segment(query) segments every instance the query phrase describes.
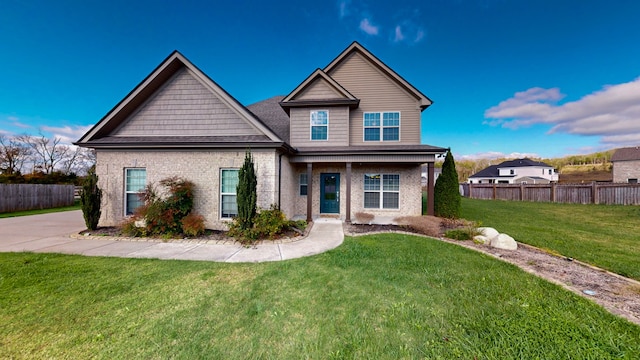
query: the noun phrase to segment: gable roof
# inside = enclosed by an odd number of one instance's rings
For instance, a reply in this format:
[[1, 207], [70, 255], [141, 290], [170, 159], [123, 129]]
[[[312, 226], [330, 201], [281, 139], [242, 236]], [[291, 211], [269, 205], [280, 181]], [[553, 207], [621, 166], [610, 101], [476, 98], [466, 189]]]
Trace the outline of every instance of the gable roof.
[[247, 106], [247, 109], [250, 111], [278, 135], [284, 142], [289, 142], [290, 130], [289, 122], [290, 120], [287, 114], [280, 105], [280, 103], [286, 96], [275, 96]]
[[366, 60], [381, 71], [387, 76], [415, 98], [420, 101], [420, 109], [424, 110], [434, 102], [421, 92], [398, 74], [360, 44], [356, 41], [355, 41], [350, 45], [324, 68], [323, 71], [330, 76], [332, 71], [338, 67], [342, 63], [346, 60], [354, 53], [358, 53], [363, 56]]
[[[359, 99], [358, 99], [322, 70], [318, 68], [312, 73], [288, 95], [281, 101], [281, 106], [289, 113], [291, 107], [300, 107], [318, 105], [348, 105], [351, 107], [357, 107], [359, 103]], [[298, 96], [302, 95], [306, 90], [320, 82], [325, 83], [337, 96], [335, 97], [319, 99], [298, 99]]]
[[518, 159], [505, 161], [499, 164], [497, 168], [514, 167], [527, 167], [532, 166], [551, 167], [553, 167], [543, 162], [540, 162], [536, 161], [526, 158], [522, 159]]
[[621, 161], [627, 161], [640, 160], [640, 146], [635, 146], [637, 147], [633, 147], [621, 148], [617, 149], [612, 156], [611, 160], [612, 162]]
[[499, 175], [499, 169], [498, 165], [490, 165], [490, 166], [470, 176], [470, 178], [475, 178], [480, 177], [485, 178], [498, 177]]
[[[188, 136], [178, 137], [148, 136], [118, 137], [110, 136], [118, 129], [148, 100], [161, 89], [177, 74], [185, 69], [213, 96], [220, 100], [228, 109], [256, 130], [256, 135], [240, 137], [238, 141], [269, 143], [280, 143], [284, 141], [257, 117], [187, 59], [179, 51], [174, 51], [122, 100], [74, 144], [90, 147], [105, 147], [111, 145], [121, 147], [128, 143], [133, 146], [142, 143], [147, 144], [147, 146], [171, 143], [177, 146], [183, 142], [187, 145], [191, 143], [205, 144], [209, 142], [213, 144], [222, 143], [228, 143], [230, 139], [219, 139], [215, 136]], [[141, 141], [143, 137], [148, 137], [148, 139]]]

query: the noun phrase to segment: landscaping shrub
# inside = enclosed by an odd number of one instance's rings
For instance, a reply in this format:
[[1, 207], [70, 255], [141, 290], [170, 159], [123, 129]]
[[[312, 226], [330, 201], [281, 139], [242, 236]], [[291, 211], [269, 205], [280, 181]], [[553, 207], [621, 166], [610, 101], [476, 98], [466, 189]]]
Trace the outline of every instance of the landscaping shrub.
[[432, 216], [405, 216], [394, 219], [398, 225], [409, 228], [420, 233], [428, 236], [437, 237], [441, 236], [441, 225], [442, 219]]
[[262, 239], [267, 238], [272, 239], [277, 237], [293, 227], [303, 231], [306, 227], [306, 221], [302, 220], [296, 221], [288, 220], [282, 211], [275, 205], [271, 205], [270, 209], [262, 210], [256, 214], [253, 220], [253, 227], [249, 229], [242, 229], [237, 218], [230, 222], [228, 235], [233, 237], [242, 243], [250, 243], [258, 239]]
[[257, 189], [257, 180], [252, 157], [250, 151], [247, 149], [243, 165], [238, 174], [237, 197], [237, 203], [238, 213], [237, 218], [238, 224], [242, 230], [248, 230], [252, 228], [254, 219], [256, 215]]
[[445, 237], [452, 239], [459, 240], [472, 240], [475, 236], [480, 235], [480, 233], [477, 228], [477, 224], [473, 222], [466, 222], [462, 227], [449, 230], [445, 231]]
[[[125, 221], [122, 225], [122, 231], [131, 236], [149, 236], [153, 235], [176, 236], [184, 233], [183, 219], [191, 214], [194, 201], [194, 183], [176, 176], [159, 181], [162, 191], [158, 192], [154, 184], [149, 184], [146, 188], [143, 196], [145, 204], [137, 210], [133, 217]], [[189, 233], [200, 233], [204, 231], [199, 229], [204, 227], [204, 219], [199, 219], [197, 214], [193, 213], [192, 217], [186, 221]], [[144, 226], [140, 227], [135, 225], [138, 220], [144, 220]]]
[[449, 149], [444, 161], [441, 174], [436, 181], [434, 191], [434, 211], [436, 216], [446, 218], [456, 219], [460, 217], [461, 202], [461, 198], [459, 190], [459, 185], [458, 176], [455, 167], [455, 162], [450, 150]]
[[202, 215], [192, 212], [186, 216], [181, 220], [182, 230], [185, 235], [194, 237], [203, 234], [205, 230], [204, 222], [204, 218]]
[[93, 230], [97, 229], [98, 224], [101, 213], [101, 199], [102, 193], [101, 189], [97, 186], [98, 178], [94, 171], [90, 171], [83, 183], [81, 192], [80, 193], [80, 199], [84, 220], [86, 225], [89, 230]]

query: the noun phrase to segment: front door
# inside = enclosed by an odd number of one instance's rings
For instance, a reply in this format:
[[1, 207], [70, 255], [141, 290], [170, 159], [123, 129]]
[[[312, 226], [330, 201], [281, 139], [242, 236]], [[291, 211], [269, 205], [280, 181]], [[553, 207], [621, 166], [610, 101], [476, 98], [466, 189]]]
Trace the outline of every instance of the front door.
[[340, 209], [339, 201], [340, 175], [337, 173], [322, 173], [320, 176], [320, 213], [339, 213]]

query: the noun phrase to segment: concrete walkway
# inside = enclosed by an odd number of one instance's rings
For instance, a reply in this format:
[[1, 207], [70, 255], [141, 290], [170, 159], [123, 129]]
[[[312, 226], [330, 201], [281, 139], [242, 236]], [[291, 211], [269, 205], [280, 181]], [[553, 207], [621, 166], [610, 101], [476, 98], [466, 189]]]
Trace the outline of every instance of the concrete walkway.
[[286, 260], [318, 254], [337, 247], [343, 242], [344, 235], [341, 221], [336, 219], [317, 219], [307, 237], [295, 242], [280, 244], [263, 244], [247, 248], [238, 244], [226, 245], [171, 242], [122, 241], [106, 239], [76, 239], [69, 236], [86, 229], [81, 211], [73, 211], [0, 219], [0, 252], [33, 252], [75, 254], [89, 256], [104, 256], [134, 258], [147, 258], [231, 262], [261, 262]]

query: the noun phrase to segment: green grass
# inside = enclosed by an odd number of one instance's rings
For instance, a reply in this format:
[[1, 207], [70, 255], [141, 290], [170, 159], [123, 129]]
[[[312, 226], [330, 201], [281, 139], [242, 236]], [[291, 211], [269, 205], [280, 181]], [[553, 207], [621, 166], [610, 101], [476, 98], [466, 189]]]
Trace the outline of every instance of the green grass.
[[339, 248], [317, 256], [282, 262], [254, 264], [238, 264], [87, 257], [52, 254], [0, 253], [0, 358], [150, 358], [297, 359], [301, 358], [438, 359], [515, 359], [524, 358], [553, 359], [636, 359], [640, 354], [640, 327], [608, 313], [594, 303], [523, 271], [514, 266], [464, 248], [435, 240], [400, 234], [389, 234], [349, 238]]
[[640, 280], [640, 234], [638, 233], [640, 221], [640, 206], [562, 204], [534, 202], [500, 201], [482, 200], [463, 198], [462, 205], [462, 217], [469, 220], [480, 221], [483, 226], [494, 227], [500, 232], [509, 234], [518, 241], [541, 248], [552, 250], [565, 256], [575, 258], [625, 276]]
[[80, 201], [76, 199], [74, 205], [70, 206], [54, 208], [29, 210], [13, 212], [0, 213], [0, 218], [5, 218], [23, 216], [43, 214], [57, 212], [78, 210], [81, 209]]

